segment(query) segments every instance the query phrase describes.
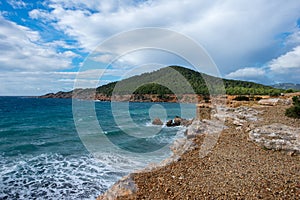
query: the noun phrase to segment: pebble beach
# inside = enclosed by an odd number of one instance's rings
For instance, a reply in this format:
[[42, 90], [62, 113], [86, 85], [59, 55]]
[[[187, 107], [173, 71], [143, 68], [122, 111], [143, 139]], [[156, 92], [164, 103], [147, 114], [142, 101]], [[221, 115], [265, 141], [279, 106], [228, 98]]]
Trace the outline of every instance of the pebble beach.
[[[251, 108], [252, 112], [256, 112], [257, 120], [250, 122], [246, 120], [241, 125], [233, 122], [237, 120], [226, 120], [225, 124], [227, 128], [222, 131], [217, 143], [210, 153], [202, 158], [199, 155], [200, 148], [206, 134], [199, 134], [191, 139], [195, 145], [173, 162], [164, 166], [159, 166], [152, 169], [130, 174], [125, 180], [130, 180], [131, 187], [126, 188], [118, 187], [118, 183], [108, 192], [103, 196], [101, 196], [97, 199], [208, 199], [300, 199], [300, 157], [298, 152], [294, 150], [290, 151], [283, 149], [271, 149], [250, 139], [249, 134], [254, 129], [265, 125], [276, 124], [281, 124], [294, 129], [299, 136], [300, 120], [289, 118], [284, 115], [285, 106], [258, 106]], [[112, 190], [119, 190], [118, 195], [112, 196]]]

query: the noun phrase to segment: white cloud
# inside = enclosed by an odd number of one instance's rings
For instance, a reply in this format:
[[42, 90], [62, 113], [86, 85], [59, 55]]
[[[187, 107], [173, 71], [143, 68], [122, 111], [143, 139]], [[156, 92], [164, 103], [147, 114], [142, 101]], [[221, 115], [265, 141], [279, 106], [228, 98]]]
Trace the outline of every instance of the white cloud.
[[14, 9], [18, 9], [25, 8], [29, 5], [24, 2], [25, 1], [19, 0], [7, 0], [7, 4], [8, 2]]
[[91, 59], [97, 62], [108, 63], [110, 63], [115, 56], [108, 52], [107, 53], [103, 52], [102, 51], [100, 55], [91, 55], [90, 58]]
[[[294, 69], [300, 70], [300, 46], [297, 46], [291, 51], [277, 58], [272, 60], [269, 65], [270, 69], [271, 70], [275, 73], [291, 73], [290, 69], [291, 70], [295, 70]], [[300, 79], [300, 74], [299, 77]]]
[[265, 70], [264, 70], [260, 68], [249, 67], [245, 68], [239, 69], [226, 75], [226, 78], [239, 79], [255, 79], [260, 77], [264, 77], [266, 73]]
[[71, 1], [53, 0], [48, 4], [53, 10], [47, 14], [41, 11], [31, 11], [41, 13], [34, 16], [43, 19], [55, 19], [54, 26], [68, 35], [77, 39], [81, 47], [88, 51], [93, 50], [98, 44], [112, 35], [120, 32], [135, 28], [150, 27], [165, 27], [186, 34], [196, 40], [206, 48], [221, 69], [221, 73], [228, 73], [239, 68], [240, 66], [253, 64], [253, 57], [261, 60], [255, 60], [254, 62], [266, 62], [273, 58], [272, 50], [276, 48], [276, 36], [284, 32], [293, 32], [295, 28], [295, 22], [299, 16], [300, 2], [296, 1], [278, 1], [256, 0], [244, 2], [235, 0], [227, 1], [208, 1], [204, 0], [198, 1], [169, 1], [165, 0], [134, 3], [130, 0], [123, 3], [111, 0], [109, 5], [106, 1]]
[[299, 83], [300, 79], [300, 46], [298, 46], [286, 53], [270, 61], [265, 67], [261, 68], [245, 68], [239, 69], [226, 75], [226, 78], [238, 79], [242, 80], [255, 81], [260, 83], [264, 83], [271, 84], [277, 82], [288, 82]]
[[299, 45], [300, 43], [300, 29], [297, 30], [293, 32], [294, 33], [289, 36], [288, 37], [286, 43], [288, 45], [293, 45], [291, 46]]
[[[20, 79], [3, 79], [0, 83], [6, 87], [8, 82], [22, 85], [21, 81], [23, 76], [26, 83], [32, 81], [33, 85], [43, 85], [45, 79], [53, 86], [42, 86], [46, 88], [71, 88], [64, 85], [59, 86], [54, 80], [59, 80], [60, 83], [69, 83], [75, 75], [73, 72], [58, 74], [62, 70], [72, 68], [72, 59], [78, 56], [74, 49], [87, 52], [93, 51], [99, 44], [115, 34], [137, 28], [150, 27], [156, 27], [167, 28], [187, 35], [205, 47], [220, 69], [221, 73], [236, 79], [255, 80], [262, 81], [266, 75], [278, 80], [288, 77], [287, 73], [292, 73], [295, 81], [297, 79], [299, 51], [298, 46], [300, 42], [299, 29], [296, 22], [300, 17], [300, 2], [280, 0], [275, 1], [263, 0], [244, 1], [236, 0], [221, 1], [193, 0], [176, 0], [146, 1], [126, 0], [122, 1], [114, 0], [95, 0], [91, 1], [71, 0], [51, 0], [40, 3], [44, 6], [29, 11], [30, 18], [35, 22], [41, 23], [56, 29], [64, 36], [53, 36], [55, 41], [43, 41], [42, 33], [27, 27], [22, 26], [3, 18], [5, 11], [1, 11], [0, 20], [0, 61], [1, 73], [13, 76], [13, 74], [7, 74], [9, 70], [28, 72], [38, 72], [40, 75], [28, 74], [18, 74]], [[142, 66], [143, 62], [149, 63], [156, 58], [157, 62], [172, 64], [172, 57], [151, 57], [136, 53], [122, 57], [118, 62], [120, 69], [110, 69], [106, 74], [117, 75], [124, 74], [127, 64], [137, 63]], [[96, 58], [102, 62], [109, 61], [111, 57], [121, 50], [116, 46], [101, 52], [108, 53]], [[164, 41], [164, 38], [151, 38], [145, 35], [134, 38], [141, 44], [150, 40], [160, 43]], [[239, 69], [243, 66], [255, 66], [256, 63], [269, 63], [269, 68], [249, 68]], [[10, 4], [20, 8], [28, 6], [23, 1], [9, 0]], [[287, 38], [277, 37], [284, 33], [290, 34]], [[72, 45], [64, 40], [66, 35], [72, 41]], [[174, 45], [183, 45], [178, 41], [174, 41]], [[129, 40], [127, 45], [133, 45]], [[85, 72], [87, 77], [92, 75]], [[63, 52], [62, 48], [69, 49]], [[41, 76], [44, 80], [37, 78]]]
[[0, 73], [1, 86], [0, 95], [39, 95], [51, 92], [56, 92], [61, 90], [66, 91], [70, 91], [73, 87], [73, 83], [69, 82], [58, 82], [58, 80], [75, 76], [73, 75], [71, 76], [67, 75], [55, 74], [44, 72], [20, 72], [6, 71]]
[[[65, 91], [71, 91], [74, 87], [75, 81], [80, 83], [81, 88], [87, 88], [94, 87], [98, 86], [99, 76], [104, 70], [87, 70], [89, 71], [80, 72], [79, 74], [76, 72], [43, 72], [39, 71], [27, 72], [21, 72], [5, 71], [0, 74], [1, 85], [0, 96], [11, 95], [40, 95], [45, 94], [50, 92]], [[106, 81], [107, 80], [102, 80], [102, 82]]]
[[270, 61], [268, 66], [272, 77], [277, 82], [285, 82], [300, 83], [300, 45], [288, 52]]
[[61, 53], [57, 52], [56, 48], [46, 43], [42, 43], [41, 38], [39, 32], [32, 30], [28, 28], [9, 21], [0, 16], [0, 56], [0, 62], [1, 70], [12, 70], [16, 71], [20, 70], [31, 71], [47, 71], [65, 69], [71, 67], [72, 58], [76, 56], [72, 51], [68, 51]]

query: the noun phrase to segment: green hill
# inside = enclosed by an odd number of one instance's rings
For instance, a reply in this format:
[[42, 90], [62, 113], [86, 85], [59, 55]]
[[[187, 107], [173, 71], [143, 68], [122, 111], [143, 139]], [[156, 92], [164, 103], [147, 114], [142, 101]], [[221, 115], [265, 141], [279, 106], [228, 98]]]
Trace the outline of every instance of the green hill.
[[[99, 93], [111, 96], [113, 89], [115, 94], [174, 94], [172, 93], [181, 94], [187, 94], [191, 93], [191, 87], [195, 93], [201, 95], [206, 95], [210, 93], [220, 94], [225, 87], [225, 89], [227, 94], [234, 95], [271, 95], [275, 96], [285, 91], [281, 89], [276, 89], [270, 86], [267, 86], [251, 82], [234, 80], [223, 79], [207, 75], [206, 74], [197, 72], [193, 70], [178, 66], [170, 66], [156, 71], [131, 77], [118, 82], [109, 83], [109, 84], [101, 86], [96, 89], [97, 93]], [[209, 83], [207, 87], [206, 81]], [[207, 89], [209, 85], [210, 90]]]
[[[196, 94], [204, 96], [215, 94], [223, 94], [225, 93], [231, 95], [268, 95], [275, 96], [286, 91], [283, 89], [279, 89], [252, 82], [224, 79], [215, 77], [186, 68], [178, 66], [169, 66], [155, 71], [138, 75], [119, 81], [110, 83], [96, 88], [96, 93], [97, 99], [104, 100], [110, 100], [112, 94], [121, 96], [124, 95], [133, 95], [142, 99], [148, 95], [155, 95], [163, 101], [170, 97], [174, 98], [174, 94], [178, 95], [191, 94]], [[59, 92], [55, 94], [52, 93], [41, 96], [43, 98], [72, 98], [72, 94], [77, 98], [88, 99], [95, 98], [95, 89], [76, 89], [69, 92]]]

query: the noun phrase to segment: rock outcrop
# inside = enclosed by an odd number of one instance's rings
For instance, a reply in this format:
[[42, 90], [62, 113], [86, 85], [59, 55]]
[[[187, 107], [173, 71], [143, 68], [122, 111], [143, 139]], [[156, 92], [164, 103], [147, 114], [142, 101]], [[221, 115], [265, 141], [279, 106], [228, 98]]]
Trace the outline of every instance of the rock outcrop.
[[226, 128], [222, 122], [218, 120], [201, 120], [203, 121], [196, 120], [198, 121], [194, 121], [187, 129], [185, 133], [185, 134], [187, 137], [188, 138], [192, 138], [200, 134], [212, 134], [221, 132], [224, 128]]
[[254, 122], [258, 120], [258, 115], [261, 114], [261, 111], [259, 111], [253, 108], [244, 106], [243, 106], [235, 108], [221, 107], [218, 108], [219, 112], [214, 113], [212, 116], [213, 119], [222, 120], [222, 119], [226, 121], [225, 122], [229, 123], [238, 127], [240, 127], [244, 125], [248, 122]]
[[269, 106], [284, 105], [291, 105], [292, 103], [291, 99], [287, 99], [275, 98], [271, 98], [267, 99], [262, 99], [258, 101], [258, 104], [263, 105]]
[[278, 150], [282, 150], [290, 152], [294, 152], [298, 154], [300, 153], [300, 128], [296, 128], [282, 124], [276, 123], [268, 125], [266, 125], [255, 128], [249, 132], [249, 138], [253, 141], [268, 149]]
[[173, 120], [169, 120], [166, 122], [166, 126], [168, 127], [181, 126], [188, 126], [192, 124], [193, 120], [193, 119], [190, 120], [184, 119], [178, 116], [176, 116]]

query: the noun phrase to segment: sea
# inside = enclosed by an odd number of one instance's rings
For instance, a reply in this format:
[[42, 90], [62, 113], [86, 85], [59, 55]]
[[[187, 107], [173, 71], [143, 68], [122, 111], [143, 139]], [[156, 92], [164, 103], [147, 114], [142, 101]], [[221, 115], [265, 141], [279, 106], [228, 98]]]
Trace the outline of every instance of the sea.
[[185, 128], [179, 127], [154, 126], [151, 122], [155, 117], [160, 117], [164, 122], [177, 116], [185, 115], [185, 119], [195, 117], [195, 105], [191, 104], [167, 103], [125, 102], [103, 102], [68, 99], [45, 99], [29, 97], [0, 97], [0, 199], [94, 199], [105, 191], [118, 180], [129, 173], [143, 168], [154, 163], [158, 163], [171, 155], [169, 147], [176, 138], [183, 137]]

